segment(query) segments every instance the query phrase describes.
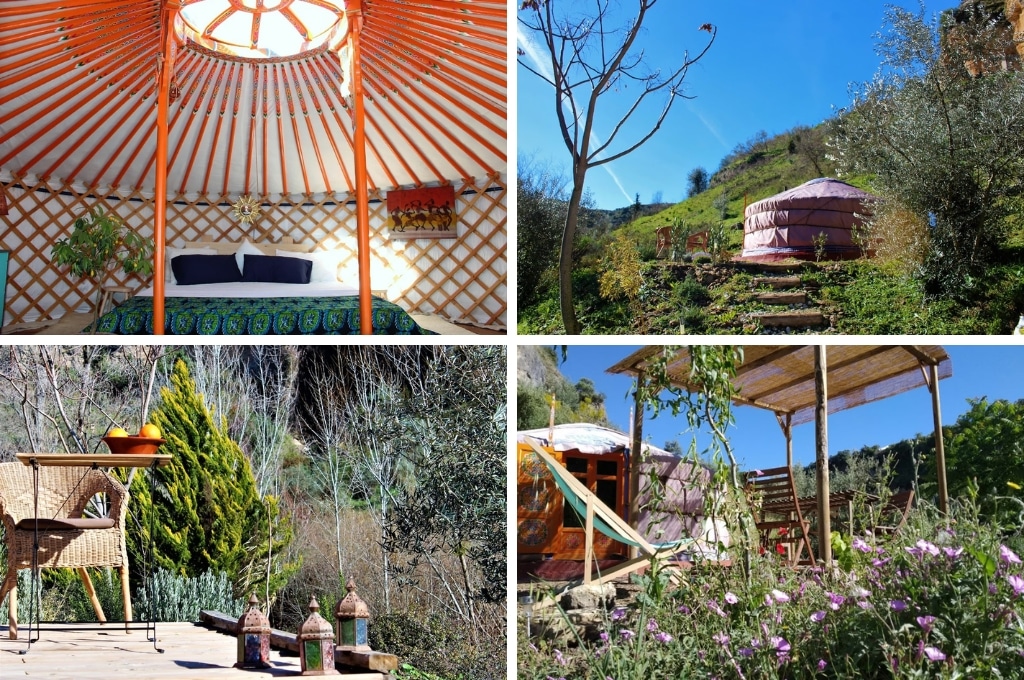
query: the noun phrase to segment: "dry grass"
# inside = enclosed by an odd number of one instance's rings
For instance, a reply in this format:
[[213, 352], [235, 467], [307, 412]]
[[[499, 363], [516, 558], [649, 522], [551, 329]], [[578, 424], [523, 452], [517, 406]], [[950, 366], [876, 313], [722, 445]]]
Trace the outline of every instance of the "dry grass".
[[923, 263], [927, 252], [928, 242], [928, 227], [926, 219], [892, 200], [881, 202], [876, 206], [875, 217], [870, 233], [871, 240], [875, 247], [877, 259], [892, 265], [905, 274], [909, 274], [919, 269]]

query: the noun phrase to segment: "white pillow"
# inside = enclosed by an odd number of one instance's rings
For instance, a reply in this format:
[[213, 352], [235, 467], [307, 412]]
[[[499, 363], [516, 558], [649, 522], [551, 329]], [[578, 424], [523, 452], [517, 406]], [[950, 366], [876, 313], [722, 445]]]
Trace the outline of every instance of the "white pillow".
[[165, 285], [168, 284], [176, 283], [171, 265], [172, 258], [182, 255], [214, 255], [218, 253], [211, 247], [191, 248], [173, 248], [169, 247], [165, 249]]
[[280, 257], [293, 257], [313, 261], [310, 283], [338, 283], [338, 266], [344, 253], [333, 251], [296, 252], [295, 251], [277, 250], [276, 255]]
[[240, 272], [244, 273], [244, 257], [246, 254], [255, 255], [264, 255], [264, 252], [248, 241], [246, 239], [235, 253], [236, 261]]

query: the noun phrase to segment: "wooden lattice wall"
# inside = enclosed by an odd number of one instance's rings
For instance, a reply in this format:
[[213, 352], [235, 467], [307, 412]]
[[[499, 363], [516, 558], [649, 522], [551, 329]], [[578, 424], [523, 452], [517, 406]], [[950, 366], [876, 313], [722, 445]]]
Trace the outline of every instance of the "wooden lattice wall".
[[[411, 312], [432, 313], [454, 321], [501, 329], [507, 326], [507, 187], [503, 176], [456, 184], [458, 227], [457, 239], [388, 240], [385, 193], [370, 193], [371, 258], [371, 284], [374, 290], [387, 290], [388, 298]], [[60, 317], [71, 311], [92, 311], [98, 282], [71, 278], [66, 269], [53, 266], [50, 253], [54, 242], [67, 236], [76, 219], [97, 205], [116, 214], [143, 235], [152, 236], [153, 212], [152, 196], [133, 191], [96, 192], [59, 181], [29, 181], [16, 177], [0, 185], [9, 202], [9, 215], [0, 216], [0, 248], [11, 251], [4, 325]], [[342, 250], [342, 279], [357, 287], [356, 221], [354, 196], [340, 195], [265, 197], [261, 217], [253, 227], [241, 227], [231, 213], [236, 196], [220, 197], [176, 195], [168, 211], [167, 245], [180, 247], [184, 242], [202, 240], [276, 242], [286, 237], [318, 249]], [[121, 274], [116, 283], [139, 290], [151, 284], [151, 280]]]

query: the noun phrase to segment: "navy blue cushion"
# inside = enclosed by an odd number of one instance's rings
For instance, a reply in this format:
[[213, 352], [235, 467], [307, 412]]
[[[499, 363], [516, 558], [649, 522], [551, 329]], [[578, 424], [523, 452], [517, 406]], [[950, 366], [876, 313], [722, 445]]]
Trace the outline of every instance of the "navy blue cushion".
[[233, 254], [228, 255], [182, 255], [172, 258], [171, 265], [175, 280], [180, 285], [190, 285], [241, 281], [242, 277]]
[[289, 257], [245, 254], [242, 280], [246, 282], [263, 282], [293, 284], [310, 284], [311, 273], [313, 264], [311, 260]]

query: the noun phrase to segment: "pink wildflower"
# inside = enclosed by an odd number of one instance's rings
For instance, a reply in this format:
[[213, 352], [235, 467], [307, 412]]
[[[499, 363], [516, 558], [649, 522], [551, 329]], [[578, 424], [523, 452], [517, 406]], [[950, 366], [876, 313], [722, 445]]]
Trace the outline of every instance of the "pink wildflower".
[[647, 631], [652, 633], [658, 631], [659, 627], [657, 621], [653, 618], [649, 618], [647, 625]]
[[667, 644], [673, 640], [673, 637], [669, 634], [665, 632], [658, 632], [654, 637], [657, 641], [663, 644]]
[[811, 621], [816, 622], [821, 622], [826, 616], [826, 612], [822, 610], [821, 611], [817, 611], [811, 614], [810, 617]]
[[1000, 555], [1000, 559], [1009, 564], [1021, 564], [1022, 562], [1021, 558], [1016, 555], [1011, 549], [1004, 545], [1000, 545], [999, 551]]
[[1014, 575], [1010, 575], [1006, 578], [1014, 591], [1014, 595], [1018, 597], [1024, 594], [1024, 578]]
[[712, 638], [715, 642], [724, 647], [728, 646], [730, 641], [730, 637], [723, 632], [719, 632], [712, 636]]
[[936, 617], [928, 615], [924, 616], [920, 616], [915, 618], [919, 626], [923, 629], [926, 634], [932, 630]]
[[725, 594], [724, 598], [727, 603], [731, 605], [737, 604], [739, 600], [735, 594], [730, 591]]
[[785, 593], [776, 589], [772, 589], [771, 593], [775, 601], [780, 604], [785, 603], [790, 601], [790, 597]]
[[927, 646], [924, 649], [924, 654], [930, 661], [935, 662], [944, 661], [947, 657], [942, 651], [935, 647]]
[[891, 609], [897, 612], [901, 612], [907, 609], [906, 603], [902, 600], [891, 600], [890, 605]]
[[853, 540], [852, 545], [853, 549], [866, 553], [872, 552], [872, 548], [862, 539], [858, 537]]

